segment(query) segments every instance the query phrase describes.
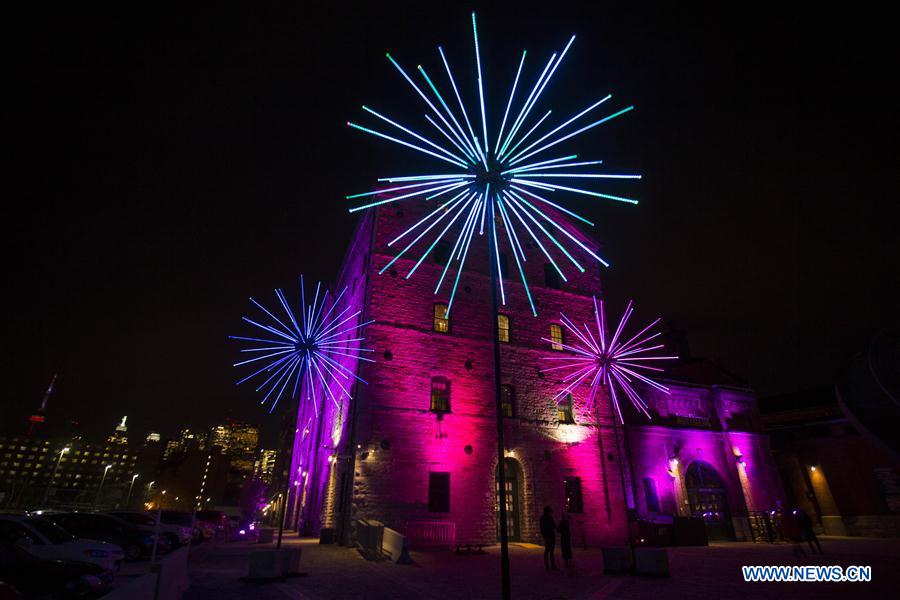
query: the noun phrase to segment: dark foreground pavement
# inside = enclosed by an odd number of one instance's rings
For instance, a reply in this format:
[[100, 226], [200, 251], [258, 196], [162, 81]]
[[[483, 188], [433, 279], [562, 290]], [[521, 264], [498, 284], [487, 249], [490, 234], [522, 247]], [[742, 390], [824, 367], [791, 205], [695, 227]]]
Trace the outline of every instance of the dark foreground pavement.
[[[709, 547], [668, 549], [673, 576], [663, 579], [603, 575], [600, 550], [575, 551], [575, 568], [548, 573], [543, 569], [541, 548], [518, 544], [510, 549], [514, 599], [549, 600], [627, 598], [724, 600], [734, 598], [900, 598], [900, 540], [849, 539], [823, 538], [826, 555], [797, 558], [791, 546], [738, 543], [723, 544]], [[275, 599], [320, 600], [327, 599], [394, 600], [417, 599], [487, 599], [499, 597], [499, 550], [493, 547], [484, 555], [456, 555], [448, 551], [413, 552], [414, 566], [365, 561], [355, 550], [332, 545], [322, 547], [313, 540], [289, 537], [286, 544], [302, 547], [302, 568], [309, 576], [264, 584], [242, 583], [238, 578], [247, 574], [248, 554], [273, 546], [239, 542], [199, 548], [191, 554], [190, 573], [192, 585], [185, 598], [192, 600]], [[840, 565], [871, 565], [874, 581], [867, 583], [744, 583], [740, 566], [769, 564]]]

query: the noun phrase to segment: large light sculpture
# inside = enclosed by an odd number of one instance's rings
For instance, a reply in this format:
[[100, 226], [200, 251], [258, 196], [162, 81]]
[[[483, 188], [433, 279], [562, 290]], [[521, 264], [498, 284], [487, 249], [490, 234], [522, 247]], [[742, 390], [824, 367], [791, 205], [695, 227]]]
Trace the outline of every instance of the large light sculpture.
[[[372, 321], [359, 323], [362, 308], [355, 310], [352, 302], [340, 309], [347, 287], [329, 301], [329, 293], [317, 282], [312, 302], [308, 304], [304, 281], [301, 275], [299, 290], [299, 310], [295, 312], [288, 298], [280, 288], [274, 292], [280, 306], [273, 312], [251, 297], [250, 302], [261, 312], [261, 316], [253, 318], [243, 317], [243, 321], [255, 328], [255, 336], [228, 336], [248, 346], [239, 351], [251, 357], [237, 362], [232, 366], [253, 370], [250, 374], [238, 381], [238, 385], [253, 380], [257, 382], [256, 391], [264, 394], [260, 404], [270, 404], [269, 413], [274, 411], [283, 396], [297, 400], [297, 419], [311, 404], [316, 420], [319, 416], [318, 398], [328, 397], [340, 411], [340, 402], [345, 397], [352, 399], [350, 388], [354, 380], [365, 383], [346, 362], [360, 361], [375, 362], [363, 354], [374, 351], [360, 346], [364, 339], [358, 331]], [[281, 546], [292, 476], [284, 479], [281, 497], [277, 548]], [[293, 462], [294, 435], [285, 440], [289, 443], [285, 453], [289, 467]]]
[[629, 302], [612, 336], [608, 335], [604, 301], [593, 297], [596, 335], [586, 323], [581, 329], [564, 314], [560, 313], [560, 321], [571, 335], [568, 344], [546, 338], [541, 339], [572, 353], [574, 355], [549, 357], [545, 360], [561, 363], [544, 369], [545, 372], [560, 371], [564, 386], [555, 399], [571, 393], [581, 384], [587, 382], [590, 387], [589, 403], [593, 403], [600, 385], [607, 388], [619, 422], [624, 423], [620, 401], [620, 393], [641, 413], [650, 418], [647, 404], [635, 389], [634, 384], [640, 382], [667, 394], [670, 390], [647, 375], [662, 372], [662, 368], [649, 364], [655, 361], [676, 360], [677, 356], [650, 354], [665, 348], [657, 339], [662, 332], [650, 332], [662, 319], [656, 319], [626, 340], [624, 331], [634, 311], [633, 300]]
[[[349, 127], [403, 146], [438, 162], [444, 171], [380, 178], [377, 190], [346, 196], [360, 203], [348, 210], [352, 212], [403, 201], [439, 200], [433, 209], [388, 244], [398, 249], [394, 258], [379, 271], [383, 273], [404, 256], [418, 254], [417, 260], [404, 276], [409, 279], [442, 239], [454, 240], [452, 252], [434, 289], [435, 295], [452, 280], [447, 311], [449, 315], [473, 237], [489, 232], [489, 248], [499, 270], [499, 245], [508, 245], [534, 315], [536, 310], [524, 271], [526, 241], [530, 240], [565, 282], [564, 265], [585, 272], [585, 267], [572, 253], [576, 247], [605, 266], [610, 264], [574, 234], [572, 227], [562, 214], [593, 227], [593, 222], [553, 200], [557, 195], [570, 194], [634, 204], [637, 200], [584, 188], [578, 181], [640, 179], [640, 175], [602, 172], [595, 170], [602, 160], [578, 160], [578, 154], [551, 153], [557, 146], [634, 109], [633, 105], [605, 110], [611, 94], [598, 99], [574, 115], [550, 126], [552, 111], [533, 110], [575, 40], [574, 34], [560, 53], [553, 53], [528, 91], [522, 82], [526, 51], [522, 52], [500, 124], [489, 127], [476, 22], [472, 13], [478, 105], [467, 109], [443, 48], [437, 48], [445, 75], [444, 94], [440, 91], [437, 77], [430, 76], [421, 64], [416, 69], [421, 77], [418, 82], [388, 52], [387, 59], [429, 109], [425, 116], [429, 129], [425, 135], [366, 105], [362, 109], [374, 118], [371, 128], [348, 121]], [[498, 279], [501, 304], [507, 303], [502, 279]], [[555, 248], [566, 258], [558, 261], [551, 255]], [[448, 270], [455, 262], [457, 273], [447, 279]], [[413, 251], [418, 244], [423, 250]]]
[[280, 307], [273, 312], [251, 297], [250, 301], [265, 317], [243, 318], [244, 322], [251, 325], [265, 337], [229, 336], [229, 338], [249, 345], [239, 351], [251, 357], [234, 363], [233, 367], [244, 367], [255, 370], [237, 382], [238, 385], [253, 380], [258, 382], [256, 391], [264, 394], [260, 404], [270, 403], [269, 413], [274, 411], [286, 391], [292, 399], [301, 391], [302, 399], [313, 405], [314, 415], [318, 418], [318, 406], [314, 399], [317, 392], [323, 392], [338, 408], [341, 393], [352, 399], [349, 387], [353, 379], [365, 383], [354, 371], [342, 363], [346, 358], [374, 362], [363, 354], [374, 350], [358, 345], [365, 339], [357, 332], [370, 322], [356, 323], [363, 309], [354, 310], [351, 304], [338, 311], [340, 302], [346, 291], [346, 287], [329, 303], [329, 290], [323, 290], [321, 283], [317, 283], [312, 303], [307, 304], [305, 285], [301, 275], [299, 292], [300, 310], [295, 312], [282, 289], [274, 290]]
[[[572, 252], [576, 247], [605, 266], [610, 264], [581, 240], [563, 214], [592, 226], [592, 222], [554, 200], [556, 195], [566, 193], [633, 204], [634, 199], [587, 189], [572, 181], [639, 179], [639, 175], [601, 172], [594, 170], [601, 160], [578, 160], [578, 154], [548, 151], [633, 109], [632, 105], [600, 113], [612, 96], [606, 95], [564, 121], [549, 126], [551, 111], [533, 110], [574, 42], [573, 35], [560, 53], [553, 53], [528, 91], [525, 83], [519, 88], [527, 52], [522, 53], [498, 127], [488, 125], [488, 112], [475, 13], [472, 20], [478, 104], [468, 109], [454, 77], [446, 53], [438, 46], [441, 65], [447, 76], [443, 95], [436, 80], [419, 64], [419, 84], [388, 52], [387, 59], [428, 107], [426, 135], [366, 105], [362, 109], [374, 118], [379, 130], [348, 121], [350, 127], [411, 149], [440, 163], [442, 171], [379, 178], [379, 189], [346, 196], [358, 204], [350, 209], [350, 213], [403, 201], [437, 201], [437, 206], [387, 244], [392, 247], [403, 246], [379, 272], [384, 273], [419, 244], [425, 249], [405, 275], [408, 280], [442, 240], [456, 238], [434, 290], [435, 295], [450, 281], [447, 275], [451, 264], [456, 267], [445, 316], [449, 316], [473, 238], [487, 233], [487, 245], [490, 256], [498, 465], [504, 464], [503, 425], [500, 385], [500, 353], [496, 315], [499, 304], [506, 304], [506, 293], [501, 275], [500, 244], [510, 249], [533, 315], [537, 314], [525, 272], [527, 240], [531, 240], [564, 282], [568, 278], [549, 250], [566, 256], [559, 261], [584, 272], [585, 268]], [[501, 550], [502, 597], [507, 600], [511, 595], [505, 498], [505, 486], [498, 479], [499, 527]]]

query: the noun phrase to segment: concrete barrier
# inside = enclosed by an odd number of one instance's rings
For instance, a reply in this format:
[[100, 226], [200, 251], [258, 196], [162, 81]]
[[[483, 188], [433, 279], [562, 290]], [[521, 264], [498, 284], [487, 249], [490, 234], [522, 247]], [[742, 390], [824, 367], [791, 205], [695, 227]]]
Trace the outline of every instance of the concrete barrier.
[[405, 536], [390, 528], [384, 527], [383, 534], [382, 551], [389, 557], [392, 562], [399, 564], [412, 564], [413, 562], [408, 553], [408, 544]]
[[621, 574], [630, 572], [632, 565], [632, 557], [630, 548], [626, 547], [603, 547], [602, 551], [604, 571], [605, 574]]
[[142, 576], [135, 578], [120, 586], [116, 587], [102, 598], [111, 600], [156, 600], [157, 580], [159, 576], [155, 573], [149, 573]]
[[151, 572], [136, 578], [114, 589], [108, 594], [103, 597], [111, 600], [175, 600], [182, 597], [189, 587], [190, 583], [187, 566], [188, 547], [177, 550], [156, 563], [150, 565]]
[[272, 543], [274, 540], [274, 536], [275, 530], [272, 528], [260, 528], [258, 534], [257, 543], [261, 544], [268, 543]]
[[177, 550], [155, 564], [151, 566], [151, 571], [157, 573], [156, 600], [165, 600], [181, 598], [190, 586], [190, 582], [188, 574], [188, 548], [184, 547]]
[[635, 569], [637, 574], [641, 575], [659, 577], [668, 577], [670, 574], [667, 550], [664, 548], [645, 548], [635, 548]]

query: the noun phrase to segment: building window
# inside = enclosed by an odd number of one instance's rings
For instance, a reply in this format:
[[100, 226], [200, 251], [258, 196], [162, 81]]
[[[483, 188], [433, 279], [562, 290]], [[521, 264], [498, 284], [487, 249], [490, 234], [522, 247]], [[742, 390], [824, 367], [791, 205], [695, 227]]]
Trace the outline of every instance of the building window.
[[558, 406], [558, 412], [559, 422], [562, 424], [574, 424], [575, 422], [574, 418], [573, 401], [572, 394], [568, 393], [565, 398]]
[[433, 325], [433, 330], [442, 333], [449, 333], [449, 318], [447, 315], [447, 311], [448, 307], [447, 304], [441, 303], [434, 304]]
[[435, 245], [434, 252], [434, 262], [440, 265], [445, 265], [448, 263], [452, 249], [448, 241], [442, 240]]
[[430, 410], [436, 412], [442, 413], [450, 411], [450, 381], [443, 377], [434, 377], [431, 381]]
[[660, 507], [659, 500], [654, 479], [649, 477], [643, 477], [643, 486], [646, 504], [648, 513], [660, 513]]
[[569, 477], [564, 479], [564, 483], [566, 500], [566, 513], [583, 513], [583, 502], [581, 481], [581, 477]]
[[434, 512], [446, 513], [450, 512], [450, 472], [429, 472], [428, 502], [428, 512]]
[[561, 286], [561, 281], [559, 273], [550, 263], [544, 263], [544, 281], [545, 287], [558, 290]]
[[514, 389], [512, 385], [504, 384], [501, 387], [501, 412], [504, 417], [514, 417], [514, 402], [515, 400]]
[[554, 350], [563, 350], [564, 337], [563, 336], [563, 331], [560, 325], [556, 324], [550, 324], [550, 330], [551, 348]]
[[498, 337], [500, 342], [508, 343], [510, 340], [510, 323], [508, 315], [499, 314], [497, 315], [498, 329]]

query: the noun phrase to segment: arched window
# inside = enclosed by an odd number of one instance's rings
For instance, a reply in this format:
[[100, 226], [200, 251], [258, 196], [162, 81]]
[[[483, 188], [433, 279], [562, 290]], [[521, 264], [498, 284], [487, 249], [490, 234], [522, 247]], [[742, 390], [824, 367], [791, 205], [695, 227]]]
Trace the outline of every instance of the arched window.
[[560, 325], [556, 324], [550, 324], [550, 330], [551, 348], [554, 350], [563, 350], [564, 338], [562, 329]]
[[558, 290], [561, 286], [561, 281], [559, 273], [553, 265], [549, 263], [544, 263], [544, 275], [545, 287]]
[[510, 321], [508, 315], [499, 314], [497, 315], [498, 329], [498, 338], [500, 342], [508, 343], [510, 340]]
[[574, 415], [573, 398], [571, 393], [567, 394], [562, 402], [558, 404], [558, 417], [560, 424], [575, 424]]
[[449, 318], [447, 314], [448, 305], [444, 303], [434, 303], [433, 322], [433, 330], [442, 333], [449, 333], [450, 325]]
[[444, 377], [433, 377], [431, 380], [430, 411], [441, 413], [450, 412], [450, 381]]
[[504, 417], [513, 417], [515, 413], [515, 395], [513, 385], [503, 384], [501, 386], [501, 412]]

